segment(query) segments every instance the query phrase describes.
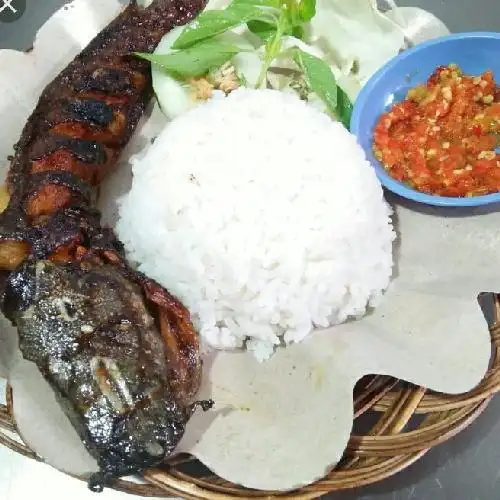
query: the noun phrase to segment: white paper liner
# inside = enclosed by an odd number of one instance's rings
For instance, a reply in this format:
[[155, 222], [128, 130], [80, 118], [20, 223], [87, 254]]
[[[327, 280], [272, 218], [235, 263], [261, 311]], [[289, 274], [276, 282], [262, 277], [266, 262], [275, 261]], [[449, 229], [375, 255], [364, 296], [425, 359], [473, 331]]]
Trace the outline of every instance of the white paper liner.
[[431, 13], [423, 9], [416, 7], [397, 7], [389, 10], [384, 14], [401, 27], [410, 46], [429, 40], [443, 36], [448, 35], [450, 32], [445, 24], [438, 18]]
[[[426, 209], [427, 214], [398, 205], [396, 212], [400, 241], [397, 276], [381, 305], [363, 320], [316, 333], [302, 343], [279, 351], [268, 363], [260, 364], [249, 353], [220, 353], [205, 361], [204, 380], [201, 397], [211, 395], [217, 402], [214, 412], [196, 415], [178, 451], [189, 451], [217, 474], [227, 480], [257, 489], [288, 490], [311, 483], [326, 474], [340, 459], [350, 435], [353, 416], [352, 390], [357, 380], [367, 374], [387, 374], [438, 391], [456, 394], [472, 389], [485, 375], [491, 350], [489, 333], [476, 299], [479, 292], [498, 290], [500, 275], [495, 266], [500, 240], [500, 216], [495, 213], [478, 216], [472, 211], [467, 216], [445, 218], [442, 211]], [[0, 142], [0, 158], [7, 158], [42, 89], [121, 8], [117, 1], [75, 0], [68, 8], [59, 10], [41, 29], [33, 52], [27, 54], [0, 50], [0, 93], [0, 114], [5, 124]], [[2, 350], [7, 354], [0, 358], [0, 373], [9, 374], [14, 388], [15, 417], [24, 438], [51, 464], [63, 470], [80, 473], [93, 469], [94, 465], [60, 410], [32, 364], [18, 360], [10, 367], [14, 343], [8, 340], [15, 332], [2, 324]], [[113, 196], [125, 191], [130, 182], [130, 169], [124, 159], [122, 169], [111, 177], [102, 188], [106, 221], [113, 221], [116, 214]], [[162, 116], [156, 111], [143, 125], [129, 145], [128, 152], [140, 150], [162, 125]]]

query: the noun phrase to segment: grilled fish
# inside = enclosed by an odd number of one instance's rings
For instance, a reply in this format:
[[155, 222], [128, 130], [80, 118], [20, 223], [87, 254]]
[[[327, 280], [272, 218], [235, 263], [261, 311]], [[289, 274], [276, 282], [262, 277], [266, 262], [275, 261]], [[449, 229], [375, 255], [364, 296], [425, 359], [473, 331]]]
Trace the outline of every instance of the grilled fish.
[[33, 362], [50, 385], [89, 452], [96, 458], [100, 471], [88, 480], [91, 490], [99, 491], [114, 478], [159, 464], [174, 450], [194, 409], [198, 406], [209, 409], [211, 401], [193, 402], [200, 385], [202, 367], [198, 336], [183, 305], [157, 283], [134, 271], [126, 262], [122, 246], [111, 229], [101, 227], [100, 213], [91, 206], [92, 191], [113, 168], [123, 148], [132, 135], [153, 93], [149, 65], [130, 55], [135, 51], [150, 52], [170, 29], [191, 19], [203, 8], [203, 0], [157, 0], [144, 10], [133, 2], [78, 55], [44, 90], [17, 143], [8, 176], [9, 205], [0, 218], [0, 266], [3, 284], [1, 309], [18, 329], [20, 348], [24, 358]]
[[98, 461], [101, 471], [92, 477], [89, 484], [92, 489], [100, 490], [111, 478], [140, 470], [159, 462], [172, 453], [183, 435], [186, 423], [195, 408], [199, 405], [206, 409], [211, 405], [204, 402], [191, 404], [179, 397], [171, 384], [169, 363], [154, 318], [147, 309], [141, 287], [128, 277], [126, 272], [114, 266], [84, 260], [75, 263], [57, 264], [50, 261], [28, 261], [10, 275], [5, 293], [5, 313], [18, 327], [20, 348], [25, 359], [34, 362], [55, 391], [59, 401], [87, 448]]

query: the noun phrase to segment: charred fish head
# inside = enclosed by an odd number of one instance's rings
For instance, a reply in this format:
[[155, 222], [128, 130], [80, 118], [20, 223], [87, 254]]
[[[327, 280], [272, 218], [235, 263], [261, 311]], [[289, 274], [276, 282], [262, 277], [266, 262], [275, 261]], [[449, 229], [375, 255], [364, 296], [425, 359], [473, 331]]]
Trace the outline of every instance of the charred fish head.
[[101, 471], [92, 477], [89, 486], [97, 492], [112, 478], [140, 471], [161, 462], [174, 451], [184, 433], [186, 424], [193, 410], [193, 406], [186, 406], [177, 400], [169, 385], [168, 364], [163, 341], [153, 317], [148, 310], [142, 289], [129, 279], [120, 267], [88, 261], [65, 264], [57, 264], [50, 261], [28, 261], [11, 274], [5, 288], [3, 309], [9, 318], [18, 328], [20, 348], [24, 358], [35, 363], [54, 390], [65, 411], [89, 452], [96, 458]]

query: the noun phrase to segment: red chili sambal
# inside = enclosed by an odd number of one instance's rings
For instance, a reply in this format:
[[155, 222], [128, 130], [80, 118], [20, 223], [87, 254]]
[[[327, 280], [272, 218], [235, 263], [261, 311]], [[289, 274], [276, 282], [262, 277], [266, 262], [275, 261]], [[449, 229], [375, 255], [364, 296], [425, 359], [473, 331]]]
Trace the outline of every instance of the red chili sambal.
[[453, 197], [471, 197], [500, 191], [500, 156], [495, 150], [500, 144], [500, 88], [496, 85], [492, 72], [488, 70], [480, 76], [465, 75], [456, 64], [437, 68], [425, 85], [414, 88], [409, 91], [405, 100], [396, 104], [380, 117], [374, 129], [374, 154], [392, 177], [419, 191], [429, 194]]

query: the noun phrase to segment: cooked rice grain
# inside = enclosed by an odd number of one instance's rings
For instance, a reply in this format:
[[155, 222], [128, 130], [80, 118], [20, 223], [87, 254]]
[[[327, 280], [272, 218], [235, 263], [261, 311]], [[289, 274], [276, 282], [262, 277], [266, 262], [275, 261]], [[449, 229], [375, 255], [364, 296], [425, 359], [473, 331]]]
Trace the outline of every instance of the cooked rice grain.
[[131, 258], [137, 262], [140, 270], [158, 281], [181, 299], [190, 310], [205, 345], [220, 348], [236, 348], [245, 345], [260, 359], [267, 359], [282, 340], [286, 343], [301, 341], [314, 327], [326, 327], [365, 313], [367, 306], [379, 300], [390, 279], [393, 264], [392, 243], [394, 236], [389, 207], [384, 200], [381, 186], [354, 137], [339, 124], [293, 95], [267, 90], [240, 89], [225, 97], [218, 96], [178, 118], [168, 126], [147, 150], [133, 159], [134, 180], [130, 192], [121, 199], [117, 231]]

